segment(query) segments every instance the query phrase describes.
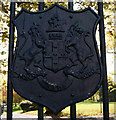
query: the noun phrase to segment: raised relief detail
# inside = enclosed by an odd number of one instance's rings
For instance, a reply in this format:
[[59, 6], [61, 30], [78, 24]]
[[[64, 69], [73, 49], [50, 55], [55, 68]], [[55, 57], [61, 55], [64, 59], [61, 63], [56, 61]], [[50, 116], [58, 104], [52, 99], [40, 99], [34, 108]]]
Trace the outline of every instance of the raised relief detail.
[[[65, 50], [65, 46], [64, 42], [63, 37], [65, 31], [63, 29], [63, 20], [60, 19], [57, 13], [57, 10], [55, 14], [53, 14], [53, 15], [50, 19], [49, 21], [48, 19], [48, 27], [46, 31], [46, 35], [47, 33], [49, 37], [49, 40], [45, 40], [44, 56], [44, 65], [47, 69], [51, 70], [56, 73], [57, 72], [63, 69], [66, 65], [66, 61], [68, 57], [66, 52]], [[65, 64], [61, 64], [62, 61]]]
[[[90, 31], [84, 31], [82, 27], [81, 26], [77, 24], [75, 25], [71, 25], [67, 33], [65, 40], [62, 40], [62, 35], [64, 31], [60, 31], [61, 27], [58, 26], [61, 26], [57, 23], [54, 22], [59, 22], [59, 20], [56, 16], [54, 19], [52, 17], [53, 22], [51, 21], [47, 22], [50, 24], [49, 29], [48, 31], [47, 29], [47, 33], [49, 37], [49, 41], [44, 40], [44, 43], [43, 41], [41, 37], [42, 37], [41, 31], [39, 25], [36, 25], [34, 22], [33, 25], [28, 32], [31, 37], [32, 42], [32, 46], [23, 53], [23, 56], [19, 56], [21, 60], [25, 60], [25, 65], [24, 69], [26, 73], [21, 75], [17, 73], [16, 73], [18, 78], [19, 77], [23, 79], [28, 81], [33, 80], [36, 78], [38, 79], [38, 83], [44, 88], [51, 91], [60, 91], [65, 89], [71, 85], [72, 84], [72, 80], [70, 80], [66, 77], [69, 75], [78, 79], [83, 79], [81, 80], [88, 78], [94, 74], [99, 74], [99, 67], [95, 66], [90, 66], [89, 67], [88, 62], [93, 62], [92, 57], [94, 56], [92, 50], [90, 46], [86, 41], [85, 39], [90, 35]], [[44, 77], [48, 74], [42, 69], [40, 69], [36, 71], [29, 70], [28, 67], [34, 59], [34, 57], [38, 55], [41, 51], [43, 54], [44, 59], [43, 64], [44, 65], [46, 69], [50, 70], [56, 73], [62, 70], [63, 74], [66, 75], [65, 81], [63, 81], [59, 83], [51, 82]], [[39, 60], [34, 64], [36, 67], [38, 62], [38, 67], [41, 60]], [[66, 61], [70, 61], [69, 63]], [[81, 44], [78, 43], [82, 42], [81, 43]], [[63, 64], [60, 63], [63, 62]], [[62, 61], [59, 60], [61, 59]]]
[[[25, 69], [25, 74], [21, 74], [21, 75], [15, 72], [16, 75], [22, 79], [28, 81], [33, 80], [36, 78], [38, 79], [38, 83], [44, 88], [51, 91], [59, 91], [63, 90], [71, 85], [72, 81], [67, 78], [68, 74], [69, 75], [78, 79], [84, 79], [88, 78], [94, 74], [99, 74], [99, 67], [95, 66], [90, 66], [89, 67], [88, 62], [95, 62], [91, 59], [94, 55], [92, 50], [90, 46], [85, 39], [90, 35], [90, 31], [84, 31], [84, 30], [79, 24], [71, 25], [64, 40], [63, 39], [62, 37], [65, 31], [62, 29], [63, 25], [61, 25], [61, 21], [56, 14], [54, 18], [53, 16], [48, 22], [49, 26], [47, 31], [46, 29], [46, 32], [48, 35], [49, 40], [46, 41], [43, 37], [41, 30], [38, 24], [33, 23], [33, 27], [32, 25], [27, 33], [31, 36], [32, 43], [31, 47], [24, 52], [22, 56], [21, 55], [19, 56], [20, 60], [24, 60], [25, 62], [24, 71]], [[59, 72], [57, 71], [62, 71], [65, 76], [66, 74], [66, 76], [65, 80], [59, 83], [51, 82], [45, 77], [47, 74], [45, 71], [45, 69], [51, 70], [55, 73]], [[44, 69], [40, 69], [36, 71], [29, 70], [28, 67], [32, 63], [34, 59], [40, 52], [43, 53], [43, 66], [45, 66], [45, 68]], [[34, 63], [35, 67], [38, 67], [41, 60], [39, 60]]]
[[[38, 69], [35, 71], [30, 70], [29, 67], [32, 63], [33, 61], [35, 62], [34, 65], [35, 67], [39, 67], [39, 64], [41, 60], [40, 59], [36, 59], [35, 61], [35, 58], [38, 54], [42, 52], [42, 50], [44, 47], [43, 40], [41, 39], [43, 39], [41, 34], [39, 25], [35, 23], [33, 23], [33, 24], [30, 28], [27, 34], [29, 34], [31, 38], [32, 42], [31, 47], [24, 51], [22, 55], [20, 53], [23, 48], [24, 48], [26, 43], [27, 41], [26, 34], [25, 36], [25, 40], [26, 42], [24, 42], [25, 44], [23, 44], [17, 54], [17, 57], [19, 57], [19, 59], [24, 61], [25, 63], [24, 67], [25, 75], [24, 73], [20, 73], [14, 72], [14, 76], [22, 79], [28, 81], [33, 80], [39, 76], [45, 76], [46, 74], [44, 70], [40, 68], [36, 68]], [[24, 37], [24, 34], [23, 35]]]
[[[73, 64], [68, 64], [66, 68], [64, 70], [64, 74], [69, 75], [70, 75], [77, 78], [78, 79], [85, 79], [93, 75], [94, 73], [99, 74], [100, 74], [99, 67], [100, 66], [95, 65], [93, 58], [94, 55], [90, 45], [87, 43], [86, 38], [87, 37], [91, 34], [90, 33], [89, 31], [84, 31], [84, 29], [78, 24], [74, 25], [72, 25], [69, 29], [66, 39], [66, 46], [67, 50], [69, 53], [72, 52], [71, 56], [69, 56], [69, 58], [72, 63]], [[93, 62], [94, 64], [94, 66], [89, 66], [89, 62]], [[75, 66], [76, 68], [73, 71], [73, 69]], [[73, 48], [73, 51], [70, 50]], [[78, 67], [79, 65], [79, 69]]]
[[[53, 74], [57, 74], [57, 72], [61, 71], [63, 75], [63, 70], [66, 66], [67, 65], [68, 55], [65, 49], [65, 45], [63, 37], [65, 31], [63, 29], [64, 24], [63, 20], [60, 19], [57, 13], [57, 10], [55, 14], [53, 14], [53, 15], [50, 19], [49, 21], [48, 19], [48, 29], [46, 30], [46, 34], [48, 34], [48, 36], [49, 40], [45, 40], [44, 55], [43, 53], [44, 59], [43, 64], [45, 67], [47, 69], [53, 72], [55, 73]], [[43, 78], [43, 77], [38, 78], [38, 81], [41, 86], [47, 90], [53, 91], [56, 92], [61, 91], [67, 88], [72, 84], [72, 80], [69, 80], [67, 76], [64, 76], [64, 78], [62, 78], [62, 81], [58, 82], [59, 81], [53, 82], [50, 80], [46, 78], [48, 77]]]
[[17, 34], [18, 38], [17, 39], [16, 48], [13, 59], [12, 70], [12, 82], [13, 86], [18, 93], [23, 97], [29, 100], [31, 100], [49, 108], [55, 113], [57, 114], [60, 110], [69, 105], [83, 100], [93, 95], [98, 89], [100, 85], [102, 73], [101, 67], [101, 63], [98, 50], [96, 43], [95, 36], [95, 28], [97, 28], [98, 15], [92, 10], [88, 8], [81, 12], [71, 11], [58, 5], [59, 4], [55, 4], [48, 9], [44, 11], [34, 12], [30, 12], [24, 9], [18, 14], [14, 20], [17, 30]]

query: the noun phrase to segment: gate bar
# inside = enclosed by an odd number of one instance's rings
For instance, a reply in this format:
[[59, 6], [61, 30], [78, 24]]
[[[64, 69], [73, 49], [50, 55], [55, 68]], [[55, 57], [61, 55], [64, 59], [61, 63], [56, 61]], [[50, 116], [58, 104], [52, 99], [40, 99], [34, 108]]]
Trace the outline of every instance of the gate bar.
[[73, 10], [73, 2], [68, 2], [68, 8], [71, 10]]
[[44, 2], [39, 2], [39, 11], [45, 10], [44, 9]]
[[10, 25], [9, 34], [10, 32], [9, 37], [9, 53], [8, 57], [9, 55], [8, 60], [8, 73], [7, 88], [7, 120], [12, 120], [12, 116], [13, 102], [13, 89], [11, 81], [12, 77], [11, 79], [11, 67], [13, 59], [13, 55], [14, 45], [14, 31], [15, 31], [13, 22], [12, 21], [15, 16], [15, 2], [11, 2], [10, 7]]
[[[71, 120], [76, 120], [76, 104], [72, 104], [71, 106], [70, 104], [70, 114]], [[68, 8], [71, 10], [73, 10], [73, 2], [68, 2]]]
[[107, 74], [106, 59], [106, 51], [105, 42], [105, 38], [104, 23], [103, 8], [103, 2], [98, 2], [98, 13], [101, 19], [100, 18], [99, 26], [99, 30], [100, 40], [100, 44], [101, 58], [103, 73], [102, 87], [103, 97], [103, 110], [104, 120], [109, 120], [109, 107], [108, 92], [108, 87], [107, 78]]
[[43, 120], [43, 106], [41, 105], [39, 105], [38, 114], [38, 120]]
[[71, 120], [76, 120], [76, 104], [72, 104], [70, 107], [70, 114]]
[[[38, 114], [38, 120], [43, 120], [44, 119], [43, 116], [43, 106], [41, 105], [39, 105]], [[45, 10], [44, 9], [44, 2], [39, 2], [39, 6], [37, 7], [39, 7], [39, 11]]]

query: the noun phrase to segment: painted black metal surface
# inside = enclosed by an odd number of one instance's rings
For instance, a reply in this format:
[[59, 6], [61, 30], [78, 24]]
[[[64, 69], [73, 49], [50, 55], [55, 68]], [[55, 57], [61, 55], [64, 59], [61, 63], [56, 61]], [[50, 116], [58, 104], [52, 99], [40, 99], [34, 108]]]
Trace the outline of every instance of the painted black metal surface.
[[74, 103], [81, 101], [91, 96], [96, 92], [100, 85], [101, 81], [102, 72], [101, 68], [101, 64], [99, 56], [96, 42], [95, 37], [95, 32], [99, 17], [90, 7], [80, 12], [73, 11], [62, 7], [57, 4], [55, 4], [46, 10], [38, 12], [30, 12], [24, 9], [22, 9], [20, 13], [16, 16], [14, 20], [14, 25], [15, 23], [17, 29], [18, 37], [16, 45], [15, 55], [12, 67], [12, 81], [14, 89], [22, 96], [30, 100], [46, 106], [52, 110], [56, 114], [62, 109], [67, 106]]
[[98, 13], [101, 19], [100, 18], [99, 27], [100, 41], [100, 47], [101, 57], [103, 73], [102, 87], [103, 93], [103, 108], [104, 120], [109, 120], [109, 103], [108, 92], [108, 88], [107, 75], [106, 60], [106, 52], [105, 41], [105, 37], [104, 24], [103, 9], [103, 2], [98, 2]]
[[10, 21], [9, 36], [9, 46], [8, 61], [8, 74], [7, 89], [7, 120], [12, 120], [12, 116], [13, 104], [13, 88], [11, 80], [12, 80], [12, 76], [11, 72], [13, 71], [11, 71], [13, 59], [14, 55], [13, 57], [14, 43], [14, 35], [15, 27], [13, 23], [13, 19], [15, 16], [15, 2], [11, 2], [10, 7]]

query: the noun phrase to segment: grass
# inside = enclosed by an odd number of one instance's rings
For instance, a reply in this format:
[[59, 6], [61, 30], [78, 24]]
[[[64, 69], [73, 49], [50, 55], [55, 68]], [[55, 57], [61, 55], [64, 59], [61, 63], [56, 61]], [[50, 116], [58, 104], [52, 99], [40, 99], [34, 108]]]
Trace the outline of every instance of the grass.
[[18, 103], [16, 106], [13, 104], [13, 112], [22, 111]]
[[[103, 111], [102, 112], [103, 106], [103, 104], [101, 104], [101, 106], [99, 102], [90, 102], [84, 101], [86, 102], [81, 102], [76, 104], [76, 110], [77, 116], [91, 116], [102, 115]], [[116, 106], [116, 102], [114, 103], [115, 102], [110, 102], [109, 105], [109, 111], [110, 115], [116, 114], [116, 109], [114, 109], [115, 104]], [[56, 116], [70, 116], [70, 107], [67, 107], [63, 110], [62, 111], [62, 112]], [[20, 109], [19, 104], [17, 107], [13, 106], [13, 111], [16, 112], [22, 113], [23, 111]], [[36, 110], [34, 111], [30, 111], [22, 114], [26, 114], [37, 115], [38, 113], [38, 111]], [[50, 115], [53, 116], [55, 115]]]
[[[98, 103], [93, 103], [79, 102], [81, 103], [76, 104], [76, 110], [77, 116], [91, 116], [102, 115], [103, 111], [102, 112], [103, 105], [99, 105], [101, 104], [97, 102]], [[114, 103], [110, 103], [109, 106], [110, 110], [108, 111], [110, 111], [110, 115], [112, 115], [116, 113], [116, 110], [114, 113]], [[70, 107], [66, 108], [63, 110], [63, 113], [69, 113], [68, 116], [69, 114], [70, 116], [69, 109], [70, 111]]]

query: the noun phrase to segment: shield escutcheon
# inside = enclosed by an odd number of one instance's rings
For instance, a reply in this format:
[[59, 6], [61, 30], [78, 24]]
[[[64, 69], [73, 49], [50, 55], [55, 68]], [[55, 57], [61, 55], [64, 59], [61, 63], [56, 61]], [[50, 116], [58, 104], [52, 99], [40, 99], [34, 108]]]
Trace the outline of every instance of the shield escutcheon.
[[102, 74], [101, 63], [97, 46], [95, 35], [97, 24], [99, 20], [99, 16], [89, 7], [80, 12], [76, 11], [69, 10], [57, 4], [53, 4], [49, 9], [43, 11], [37, 12], [32, 12], [22, 9], [15, 18], [13, 22], [16, 25], [18, 38], [17, 39], [15, 52], [13, 61], [12, 70], [12, 83], [15, 90], [17, 92], [22, 96], [27, 99], [36, 102], [45, 106], [49, 108], [56, 114], [65, 107], [69, 105], [86, 99], [94, 94], [100, 87]]

